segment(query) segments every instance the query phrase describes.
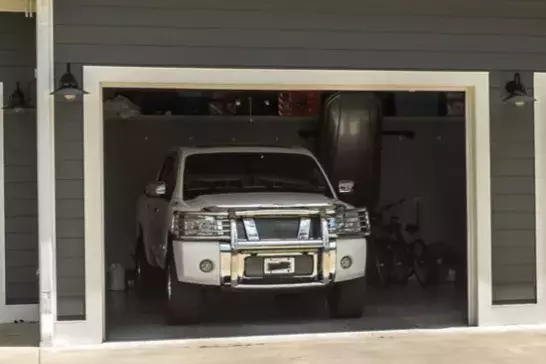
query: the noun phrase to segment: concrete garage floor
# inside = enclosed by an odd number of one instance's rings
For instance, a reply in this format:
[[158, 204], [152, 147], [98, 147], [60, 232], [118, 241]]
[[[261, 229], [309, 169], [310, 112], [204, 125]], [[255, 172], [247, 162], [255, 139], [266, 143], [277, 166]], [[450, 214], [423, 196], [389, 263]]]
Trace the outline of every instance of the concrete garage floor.
[[163, 315], [164, 301], [139, 302], [130, 294], [109, 291], [108, 300], [107, 333], [109, 341], [126, 341], [178, 339], [213, 338], [241, 336], [368, 331], [396, 329], [433, 328], [458, 327], [466, 325], [466, 301], [464, 293], [452, 285], [423, 289], [413, 281], [406, 288], [394, 287], [384, 290], [369, 289], [370, 300], [367, 306], [365, 315], [361, 319], [334, 320], [328, 319], [325, 305], [319, 295], [311, 294], [277, 298], [267, 294], [241, 294], [226, 295], [209, 307], [210, 317], [205, 323], [193, 326], [169, 326], [164, 323]]

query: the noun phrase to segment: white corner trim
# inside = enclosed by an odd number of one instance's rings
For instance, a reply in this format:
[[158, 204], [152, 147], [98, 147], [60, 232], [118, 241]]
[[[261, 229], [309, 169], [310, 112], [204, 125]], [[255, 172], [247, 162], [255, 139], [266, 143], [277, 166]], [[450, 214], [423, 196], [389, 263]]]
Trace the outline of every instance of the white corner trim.
[[[491, 208], [490, 185], [489, 110], [489, 74], [485, 72], [392, 71], [314, 70], [242, 69], [220, 69], [83, 66], [83, 86], [90, 94], [84, 97], [84, 145], [85, 251], [86, 320], [79, 323], [78, 341], [99, 344], [105, 339], [105, 275], [104, 249], [103, 122], [102, 87], [226, 89], [295, 90], [299, 89], [316, 90], [349, 90], [372, 91], [384, 90], [419, 91], [466, 91], [469, 106], [466, 113], [468, 222], [469, 270], [469, 325], [481, 325], [484, 318], [491, 318]], [[63, 343], [70, 339], [62, 338]]]
[[38, 218], [40, 306], [40, 327], [41, 343], [45, 346], [52, 345], [54, 333], [54, 324], [57, 314], [56, 261], [56, 235], [55, 180], [54, 99], [49, 95], [54, 86], [53, 35], [53, 0], [41, 0], [37, 2], [36, 35], [37, 75], [37, 130], [37, 166], [38, 188]]

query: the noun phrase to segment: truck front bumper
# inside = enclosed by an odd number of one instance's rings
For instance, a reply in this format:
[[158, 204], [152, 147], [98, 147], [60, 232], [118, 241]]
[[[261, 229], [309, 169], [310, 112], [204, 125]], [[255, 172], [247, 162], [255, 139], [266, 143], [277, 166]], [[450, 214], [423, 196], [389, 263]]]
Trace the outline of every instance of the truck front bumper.
[[[254, 289], [290, 289], [322, 287], [338, 282], [359, 278], [365, 275], [366, 267], [367, 242], [365, 237], [356, 237], [352, 238], [339, 238], [334, 241], [325, 242], [314, 240], [303, 240], [289, 241], [285, 240], [261, 242], [238, 242], [235, 250], [229, 242], [195, 240], [181, 240], [172, 242], [178, 281], [202, 285], [230, 287], [237, 290]], [[290, 273], [267, 273], [266, 262], [272, 259], [288, 260], [292, 265]]]

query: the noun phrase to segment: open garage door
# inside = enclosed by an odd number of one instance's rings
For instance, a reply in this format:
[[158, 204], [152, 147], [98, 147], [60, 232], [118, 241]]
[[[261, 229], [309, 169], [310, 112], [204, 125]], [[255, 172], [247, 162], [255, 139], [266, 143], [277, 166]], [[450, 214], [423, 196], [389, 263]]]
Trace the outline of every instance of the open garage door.
[[[108, 263], [107, 326], [109, 340], [212, 337], [265, 334], [299, 333], [431, 327], [458, 326], [467, 323], [466, 272], [466, 188], [464, 94], [449, 96], [445, 93], [341, 92], [316, 92], [180, 90], [105, 89], [104, 109], [106, 258]], [[339, 264], [360, 264], [363, 280], [350, 280], [358, 283], [351, 300], [361, 306], [340, 322], [329, 317], [338, 316], [333, 301], [321, 290], [282, 290], [292, 282], [312, 288], [330, 278], [333, 286], [346, 268], [333, 266], [331, 276], [323, 275], [329, 258], [322, 240], [316, 248], [313, 244], [313, 216], [308, 219], [311, 230], [302, 233], [303, 220], [265, 220], [251, 214], [237, 222], [229, 217], [239, 209], [279, 207], [289, 201], [290, 207], [325, 206], [338, 198], [359, 207], [368, 207], [373, 235], [368, 236], [364, 255], [338, 253]], [[179, 193], [181, 205], [203, 215], [211, 212], [227, 235], [235, 233], [245, 258], [239, 260], [228, 240], [205, 238], [194, 246], [169, 244], [169, 226], [173, 220], [171, 200]], [[258, 247], [279, 239], [279, 233], [294, 239], [296, 246], [262, 250]], [[182, 280], [184, 294], [172, 301], [173, 294]], [[174, 324], [168, 313], [174, 306], [175, 312], [183, 311]], [[189, 305], [194, 294], [200, 294], [199, 306]], [[263, 289], [262, 278], [279, 289]], [[223, 222], [235, 221], [234, 231]], [[241, 264], [241, 272], [235, 273], [236, 264]], [[304, 240], [308, 247], [301, 251]]]

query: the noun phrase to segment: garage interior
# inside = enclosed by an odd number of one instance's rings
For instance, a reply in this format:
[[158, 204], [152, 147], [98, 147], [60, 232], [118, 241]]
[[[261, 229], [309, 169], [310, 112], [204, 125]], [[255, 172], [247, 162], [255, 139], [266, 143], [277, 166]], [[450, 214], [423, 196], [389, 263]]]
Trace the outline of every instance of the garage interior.
[[[104, 89], [105, 243], [107, 273], [107, 339], [111, 341], [198, 338], [398, 329], [463, 326], [467, 324], [467, 242], [465, 94], [456, 92], [370, 92], [252, 91], [118, 89]], [[356, 204], [365, 204], [372, 214], [372, 231], [368, 251], [368, 300], [363, 317], [356, 319], [330, 319], [322, 299], [315, 293], [275, 295], [264, 292], [224, 295], [207, 310], [211, 314], [203, 324], [189, 326], [167, 326], [163, 316], [165, 302], [160, 299], [139, 300], [133, 291], [136, 205], [147, 183], [154, 181], [167, 151], [172, 147], [195, 145], [259, 145], [302, 146], [314, 152], [324, 165], [335, 188], [340, 174], [353, 173], [357, 188]], [[376, 258], [381, 256], [380, 237], [396, 220], [400, 224], [406, 244], [422, 239], [426, 247], [426, 267], [416, 268], [413, 259], [407, 267], [386, 269]], [[354, 123], [347, 123], [348, 129], [333, 128], [334, 119], [345, 111]], [[369, 118], [380, 127], [373, 136], [357, 120]], [[124, 271], [124, 284], [114, 287], [114, 274]]]

